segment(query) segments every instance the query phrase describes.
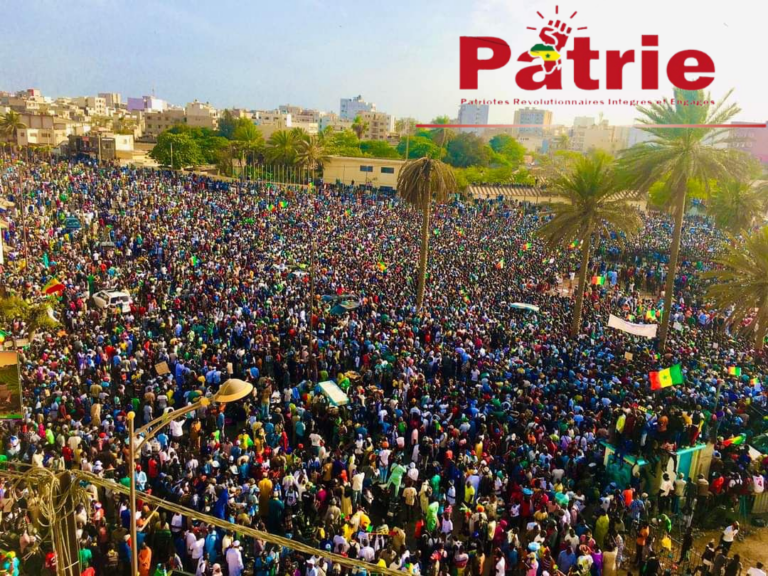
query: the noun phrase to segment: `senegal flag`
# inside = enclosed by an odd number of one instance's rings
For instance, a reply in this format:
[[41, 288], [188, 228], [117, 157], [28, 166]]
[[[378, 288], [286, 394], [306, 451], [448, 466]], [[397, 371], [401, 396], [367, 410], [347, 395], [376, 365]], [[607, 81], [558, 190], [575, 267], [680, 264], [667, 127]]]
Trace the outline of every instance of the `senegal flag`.
[[741, 367], [732, 366], [728, 368], [728, 374], [731, 375], [737, 376], [741, 376]]
[[683, 382], [683, 376], [680, 363], [669, 368], [656, 372], [650, 372], [651, 390], [657, 390], [675, 385], [682, 384]]
[[593, 276], [591, 280], [591, 284], [594, 285], [604, 285], [605, 283], [605, 277], [603, 276]]
[[740, 434], [740, 435], [724, 440], [723, 443], [724, 446], [737, 446], [741, 445], [745, 442], [746, 438], [746, 434]]
[[52, 277], [44, 286], [42, 290], [44, 294], [49, 295], [62, 292], [65, 290], [65, 286], [55, 277]]
[[560, 59], [560, 54], [552, 47], [547, 45], [541, 44], [536, 44], [529, 50], [529, 54], [534, 57], [538, 57], [545, 61], [556, 61]]
[[523, 243], [522, 249], [525, 251], [530, 250], [532, 247], [532, 243], [528, 242], [524, 244]]
[[384, 272], [387, 270], [387, 266], [381, 261], [379, 261], [377, 265], [377, 268], [380, 270], [378, 271]]

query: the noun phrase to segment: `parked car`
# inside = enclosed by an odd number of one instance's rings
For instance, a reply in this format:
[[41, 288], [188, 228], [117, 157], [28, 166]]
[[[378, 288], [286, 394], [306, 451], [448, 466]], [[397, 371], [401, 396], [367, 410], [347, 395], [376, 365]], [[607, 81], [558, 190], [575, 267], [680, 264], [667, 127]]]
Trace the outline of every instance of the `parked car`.
[[132, 303], [132, 297], [126, 292], [114, 290], [104, 290], [95, 293], [92, 297], [92, 300], [95, 306], [100, 309], [111, 308], [119, 308], [124, 313], [130, 312], [130, 307]]

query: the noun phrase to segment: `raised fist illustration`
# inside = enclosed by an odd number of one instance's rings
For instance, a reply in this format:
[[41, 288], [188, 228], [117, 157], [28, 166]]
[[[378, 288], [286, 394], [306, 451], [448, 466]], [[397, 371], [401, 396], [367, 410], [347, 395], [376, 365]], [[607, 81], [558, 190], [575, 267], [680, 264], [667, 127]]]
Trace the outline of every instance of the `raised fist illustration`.
[[558, 20], [554, 21], [550, 20], [547, 26], [541, 29], [539, 36], [544, 43], [555, 47], [555, 49], [559, 51], [565, 45], [572, 30], [566, 23], [562, 23]]

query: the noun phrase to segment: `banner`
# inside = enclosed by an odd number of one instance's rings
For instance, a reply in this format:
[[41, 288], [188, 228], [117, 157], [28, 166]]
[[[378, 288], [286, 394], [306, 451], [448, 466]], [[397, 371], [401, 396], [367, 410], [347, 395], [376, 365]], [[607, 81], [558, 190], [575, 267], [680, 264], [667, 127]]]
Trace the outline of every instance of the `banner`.
[[530, 304], [524, 303], [517, 302], [510, 304], [511, 309], [512, 308], [526, 310], [537, 312], [541, 309], [538, 306]]
[[641, 324], [631, 323], [626, 321], [611, 314], [609, 318], [608, 326], [631, 334], [647, 338], [652, 338], [656, 337], [658, 325], [654, 324]]
[[20, 375], [18, 361], [18, 354], [14, 351], [4, 351], [0, 353], [0, 420], [5, 419], [22, 419], [24, 415], [22, 404], [22, 400], [20, 382]]

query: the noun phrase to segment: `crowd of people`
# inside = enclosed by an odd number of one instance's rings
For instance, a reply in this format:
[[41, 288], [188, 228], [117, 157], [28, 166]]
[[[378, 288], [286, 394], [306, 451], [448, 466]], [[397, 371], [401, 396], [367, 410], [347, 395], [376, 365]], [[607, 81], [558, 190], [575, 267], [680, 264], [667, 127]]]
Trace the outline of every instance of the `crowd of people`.
[[[6, 293], [49, 304], [59, 327], [42, 330], [15, 318], [6, 328], [6, 341], [19, 341], [24, 415], [0, 425], [4, 466], [88, 472], [124, 485], [129, 481], [127, 416], [133, 411], [137, 427], [216, 392], [229, 377], [252, 383], [253, 395], [226, 405], [206, 402], [144, 443], [134, 473], [138, 489], [232, 524], [230, 531], [215, 527], [193, 515], [174, 514], [90, 484], [90, 501], [76, 512], [82, 574], [130, 574], [132, 513], [138, 518], [138, 563], [141, 576], [181, 570], [192, 574], [326, 576], [351, 572], [323, 552], [360, 560], [358, 572], [374, 572], [378, 566], [415, 574], [563, 576], [611, 576], [621, 569], [652, 576], [669, 567], [671, 519], [705, 514], [712, 503], [748, 510], [768, 475], [768, 459], [752, 458], [746, 445], [727, 440], [758, 428], [765, 407], [766, 359], [737, 333], [723, 328], [728, 311], [714, 309], [704, 296], [702, 272], [711, 268], [724, 239], [707, 220], [691, 216], [687, 224], [667, 352], [657, 355], [654, 342], [607, 327], [608, 314], [640, 322], [659, 311], [672, 220], [661, 214], [644, 214], [645, 231], [628, 245], [601, 237], [589, 271], [609, 281], [589, 287], [580, 336], [568, 337], [579, 249], [548, 253], [534, 235], [547, 210], [492, 202], [451, 202], [433, 213], [426, 297], [421, 311], [414, 306], [421, 216], [391, 195], [320, 184], [293, 188], [270, 183], [225, 181], [200, 175], [63, 160], [6, 158], [0, 165], [0, 194], [15, 205], [5, 215], [3, 285]], [[43, 554], [39, 571], [53, 570], [55, 553], [38, 539], [42, 524], [32, 488], [0, 477], [4, 532], [31, 566]], [[707, 476], [678, 475], [677, 450], [711, 440], [716, 448]], [[312, 558], [237, 531], [244, 525], [311, 545], [319, 551]], [[649, 372], [681, 363], [685, 383], [659, 391], [650, 390]], [[130, 304], [100, 308], [90, 296], [104, 289], [129, 292]], [[339, 407], [316, 384], [333, 379], [349, 400]], [[722, 561], [723, 571], [688, 560], [706, 574], [734, 576]], [[521, 309], [512, 303], [534, 304], [539, 311]], [[44, 286], [63, 285], [48, 297]]]

